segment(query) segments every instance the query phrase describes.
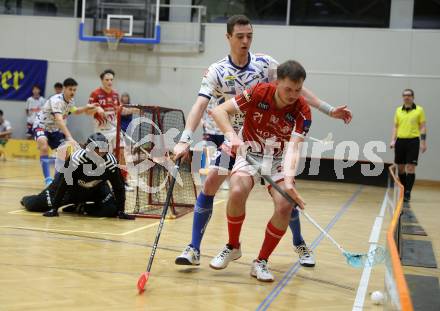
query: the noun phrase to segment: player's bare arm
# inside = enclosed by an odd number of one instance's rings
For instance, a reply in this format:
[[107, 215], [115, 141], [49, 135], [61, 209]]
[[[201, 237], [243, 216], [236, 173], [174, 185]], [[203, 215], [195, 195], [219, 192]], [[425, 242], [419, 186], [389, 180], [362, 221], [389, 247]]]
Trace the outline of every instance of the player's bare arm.
[[293, 134], [288, 144], [285, 154], [284, 163], [284, 181], [287, 193], [296, 201], [301, 209], [304, 209], [306, 203], [295, 188], [295, 177], [297, 170], [300, 158], [301, 151], [304, 138]]
[[12, 129], [8, 129], [8, 130], [1, 132], [0, 133], [0, 138], [9, 138], [12, 134]]
[[100, 115], [104, 115], [105, 112], [104, 111], [102, 107], [92, 104], [87, 104], [87, 105], [77, 108], [77, 111], [74, 112], [74, 114], [81, 114], [83, 113], [88, 115], [92, 115], [96, 113]]
[[85, 114], [92, 115], [90, 114], [98, 113], [103, 114], [104, 112], [104, 111], [101, 107], [97, 107], [92, 105], [87, 104], [87, 105], [81, 107], [77, 107], [72, 113], [76, 115]]
[[140, 113], [140, 109], [139, 108], [131, 107], [122, 107], [121, 115], [129, 115], [136, 114]]
[[192, 107], [187, 119], [185, 129], [178, 144], [174, 148], [174, 152], [176, 159], [187, 155], [189, 150], [190, 145], [192, 140], [192, 135], [199, 125], [203, 115], [208, 106], [209, 100], [208, 98], [202, 96], [198, 96], [196, 102]]
[[236, 105], [234, 99], [231, 99], [218, 106], [211, 111], [211, 116], [215, 121], [220, 130], [225, 134], [225, 136], [230, 142], [233, 153], [236, 153], [237, 149], [243, 144], [243, 142], [236, 133], [232, 125], [230, 118], [240, 111], [239, 110]]
[[66, 140], [75, 142], [75, 140], [73, 138], [73, 137], [68, 129], [61, 113], [55, 113], [54, 116], [57, 127], [61, 130], [64, 135]]
[[397, 136], [397, 132], [398, 126], [397, 124], [394, 124], [392, 132], [392, 135], [390, 144], [390, 148], [393, 149], [395, 146]]
[[305, 97], [309, 105], [330, 116], [337, 119], [341, 119], [347, 124], [351, 122], [352, 116], [352, 112], [348, 109], [347, 105], [340, 106], [336, 107], [333, 107], [324, 101], [321, 100], [309, 90], [303, 86], [301, 93], [301, 95]]
[[422, 122], [420, 125], [420, 139], [421, 137], [420, 144], [420, 148], [423, 154], [427, 149], [426, 138], [426, 133], [427, 131], [426, 126], [426, 122]]

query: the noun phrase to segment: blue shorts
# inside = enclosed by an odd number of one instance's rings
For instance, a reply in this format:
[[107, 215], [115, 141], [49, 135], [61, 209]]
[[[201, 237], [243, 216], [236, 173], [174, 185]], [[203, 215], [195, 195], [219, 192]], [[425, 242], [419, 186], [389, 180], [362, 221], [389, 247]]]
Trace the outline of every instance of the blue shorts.
[[224, 135], [214, 134], [204, 134], [203, 136], [203, 140], [213, 142], [216, 146], [218, 148], [222, 145], [225, 140], [225, 139]]
[[232, 156], [227, 153], [220, 147], [219, 147], [216, 152], [212, 160], [211, 159], [210, 168], [212, 168], [222, 170], [230, 172], [234, 166], [235, 162], [235, 156]]
[[26, 136], [32, 138], [34, 135], [33, 124], [31, 123], [27, 123], [27, 127]]
[[60, 131], [56, 131], [50, 132], [45, 130], [41, 128], [34, 128], [34, 137], [36, 141], [39, 137], [46, 137], [46, 138], [51, 149], [53, 149], [53, 150], [57, 148], [63, 143], [65, 139], [65, 135]]

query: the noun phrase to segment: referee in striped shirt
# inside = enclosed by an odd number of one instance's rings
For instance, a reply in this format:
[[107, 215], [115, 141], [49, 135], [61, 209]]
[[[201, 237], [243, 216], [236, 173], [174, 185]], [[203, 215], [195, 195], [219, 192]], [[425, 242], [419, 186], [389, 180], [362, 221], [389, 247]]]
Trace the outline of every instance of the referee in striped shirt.
[[394, 119], [394, 125], [390, 147], [395, 149], [395, 162], [398, 166], [399, 179], [404, 187], [404, 201], [409, 203], [411, 196], [411, 192], [415, 179], [415, 169], [418, 163], [419, 150], [425, 152], [427, 148], [426, 139], [426, 122], [424, 109], [421, 106], [414, 103], [414, 91], [411, 89], [405, 89], [402, 94], [403, 98], [403, 105], [398, 107], [395, 112]]

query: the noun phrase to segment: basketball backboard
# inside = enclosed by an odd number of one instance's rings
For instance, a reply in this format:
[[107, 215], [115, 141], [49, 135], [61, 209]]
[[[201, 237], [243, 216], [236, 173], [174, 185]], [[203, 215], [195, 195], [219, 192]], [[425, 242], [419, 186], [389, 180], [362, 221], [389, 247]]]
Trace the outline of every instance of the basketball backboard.
[[81, 22], [79, 32], [79, 39], [84, 41], [107, 42], [107, 38], [104, 34], [105, 30], [112, 28], [120, 29], [124, 34], [124, 36], [119, 43], [144, 44], [156, 44], [160, 43], [160, 33], [159, 16], [160, 0], [131, 0], [127, 1], [119, 0], [82, 0]]
[[206, 6], [191, 5], [191, 0], [185, 0], [181, 3], [164, 4], [160, 4], [160, 0], [82, 0], [81, 15], [81, 21], [79, 29], [79, 39], [83, 41], [108, 42], [108, 37], [105, 35], [108, 29], [116, 29], [121, 31], [124, 35], [118, 42], [122, 44], [145, 44], [149, 45], [160, 44], [162, 48], [166, 45], [171, 45], [174, 52], [177, 45], [191, 47], [199, 52], [203, 51], [204, 47], [204, 26], [202, 22], [206, 15]]

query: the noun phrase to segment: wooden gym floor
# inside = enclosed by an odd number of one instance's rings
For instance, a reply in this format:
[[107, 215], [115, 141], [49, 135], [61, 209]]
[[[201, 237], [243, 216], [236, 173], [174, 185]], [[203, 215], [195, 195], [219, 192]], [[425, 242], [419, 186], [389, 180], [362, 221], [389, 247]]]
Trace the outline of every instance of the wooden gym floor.
[[[352, 310], [362, 272], [347, 265], [339, 252], [328, 240], [319, 238], [320, 233], [302, 217], [302, 233], [309, 245], [316, 246], [315, 253], [317, 264], [315, 268], [304, 268], [297, 265], [298, 258], [291, 245], [291, 234], [289, 230], [270, 259], [270, 266], [276, 277], [275, 283], [261, 283], [249, 275], [250, 264], [257, 254], [264, 236], [265, 226], [272, 212], [272, 203], [264, 187], [256, 187], [248, 202], [247, 215], [242, 232], [242, 245], [243, 257], [224, 270], [216, 271], [208, 267], [209, 261], [223, 246], [227, 240], [225, 213], [227, 191], [221, 191], [216, 198], [214, 212], [203, 241], [200, 267], [175, 266], [174, 259], [190, 241], [192, 214], [165, 223], [146, 293], [140, 296], [136, 292], [137, 277], [145, 269], [159, 220], [143, 219], [132, 221], [71, 216], [64, 214], [57, 218], [47, 218], [23, 210], [19, 202], [22, 196], [37, 193], [43, 188], [38, 162], [17, 162], [7, 161], [0, 164], [0, 310], [243, 310]], [[368, 240], [375, 218], [379, 213], [385, 192], [384, 188], [349, 184], [299, 181], [299, 189], [307, 202], [307, 211], [322, 225], [331, 227], [330, 233], [349, 251], [366, 252], [369, 246]], [[413, 196], [414, 212], [432, 240], [436, 257], [440, 258], [440, 246], [438, 220], [439, 189], [426, 186], [416, 186]], [[379, 265], [372, 270], [367, 292], [384, 289], [384, 267]], [[440, 276], [438, 269], [412, 269], [411, 273]], [[391, 218], [387, 212], [380, 235], [380, 243], [384, 244], [384, 234]], [[366, 297], [363, 310], [380, 310]]]

